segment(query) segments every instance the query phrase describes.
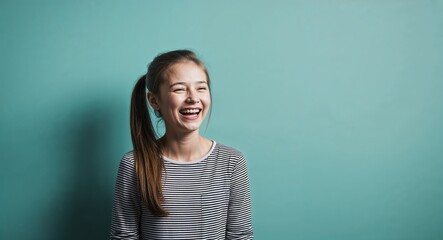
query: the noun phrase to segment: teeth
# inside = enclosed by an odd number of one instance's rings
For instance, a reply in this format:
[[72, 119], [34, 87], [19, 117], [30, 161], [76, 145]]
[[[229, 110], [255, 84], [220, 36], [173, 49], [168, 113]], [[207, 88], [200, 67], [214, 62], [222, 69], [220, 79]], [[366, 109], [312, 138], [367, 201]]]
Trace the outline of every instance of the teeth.
[[193, 114], [191, 113], [197, 113], [201, 110], [197, 109], [186, 109], [181, 111], [183, 113]]

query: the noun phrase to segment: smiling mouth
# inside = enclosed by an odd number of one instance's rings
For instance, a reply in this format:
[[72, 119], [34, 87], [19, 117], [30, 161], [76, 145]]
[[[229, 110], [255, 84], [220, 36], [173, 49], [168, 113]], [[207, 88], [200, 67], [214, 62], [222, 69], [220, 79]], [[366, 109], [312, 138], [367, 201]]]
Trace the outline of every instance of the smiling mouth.
[[194, 115], [198, 115], [201, 111], [201, 109], [195, 108], [184, 108], [186, 109], [181, 109], [179, 112], [183, 115], [188, 115], [186, 116]]

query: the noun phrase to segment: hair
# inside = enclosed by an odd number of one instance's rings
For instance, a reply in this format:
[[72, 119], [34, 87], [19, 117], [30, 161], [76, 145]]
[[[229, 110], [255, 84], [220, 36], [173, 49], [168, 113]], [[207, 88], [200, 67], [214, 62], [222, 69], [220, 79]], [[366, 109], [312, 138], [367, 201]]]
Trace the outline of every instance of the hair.
[[[169, 214], [162, 206], [164, 199], [162, 188], [162, 175], [165, 170], [164, 163], [161, 158], [162, 150], [162, 145], [153, 126], [151, 119], [147, 102], [147, 90], [155, 95], [159, 95], [159, 87], [168, 77], [171, 68], [174, 64], [191, 61], [203, 69], [206, 75], [209, 90], [210, 92], [210, 78], [206, 67], [191, 50], [176, 50], [163, 53], [155, 57], [148, 67], [147, 73], [139, 78], [135, 85], [132, 93], [130, 111], [130, 125], [137, 180], [137, 184], [140, 195], [142, 201], [155, 216], [166, 216]], [[210, 106], [209, 113], [209, 121], [212, 109]]]

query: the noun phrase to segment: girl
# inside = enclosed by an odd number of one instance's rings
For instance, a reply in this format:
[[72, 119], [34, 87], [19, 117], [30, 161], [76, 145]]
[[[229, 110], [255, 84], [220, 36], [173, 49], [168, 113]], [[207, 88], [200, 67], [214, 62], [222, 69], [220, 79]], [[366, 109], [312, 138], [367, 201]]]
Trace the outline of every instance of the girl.
[[[111, 239], [253, 239], [251, 219], [250, 195], [246, 164], [244, 157], [239, 151], [199, 135], [199, 129], [206, 115], [211, 112], [211, 101], [210, 80], [207, 69], [194, 53], [188, 50], [177, 50], [158, 55], [149, 65], [147, 74], [141, 77], [136, 84], [132, 94], [130, 119], [133, 150], [123, 156], [118, 170], [112, 214]], [[165, 122], [165, 134], [158, 139], [152, 124], [148, 107], [148, 101], [155, 114]]]

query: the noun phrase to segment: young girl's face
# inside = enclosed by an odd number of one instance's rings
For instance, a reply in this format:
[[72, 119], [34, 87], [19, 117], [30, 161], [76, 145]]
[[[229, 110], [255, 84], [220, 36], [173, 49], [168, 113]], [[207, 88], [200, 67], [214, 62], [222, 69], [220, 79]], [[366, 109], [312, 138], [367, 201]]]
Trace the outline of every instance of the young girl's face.
[[160, 112], [165, 123], [166, 131], [172, 131], [178, 133], [188, 133], [198, 130], [208, 111], [211, 103], [210, 93], [206, 75], [202, 68], [191, 61], [174, 64], [171, 68], [167, 80], [160, 84], [159, 95], [155, 99], [156, 102], [154, 104], [150, 101], [154, 108], [156, 107]]

